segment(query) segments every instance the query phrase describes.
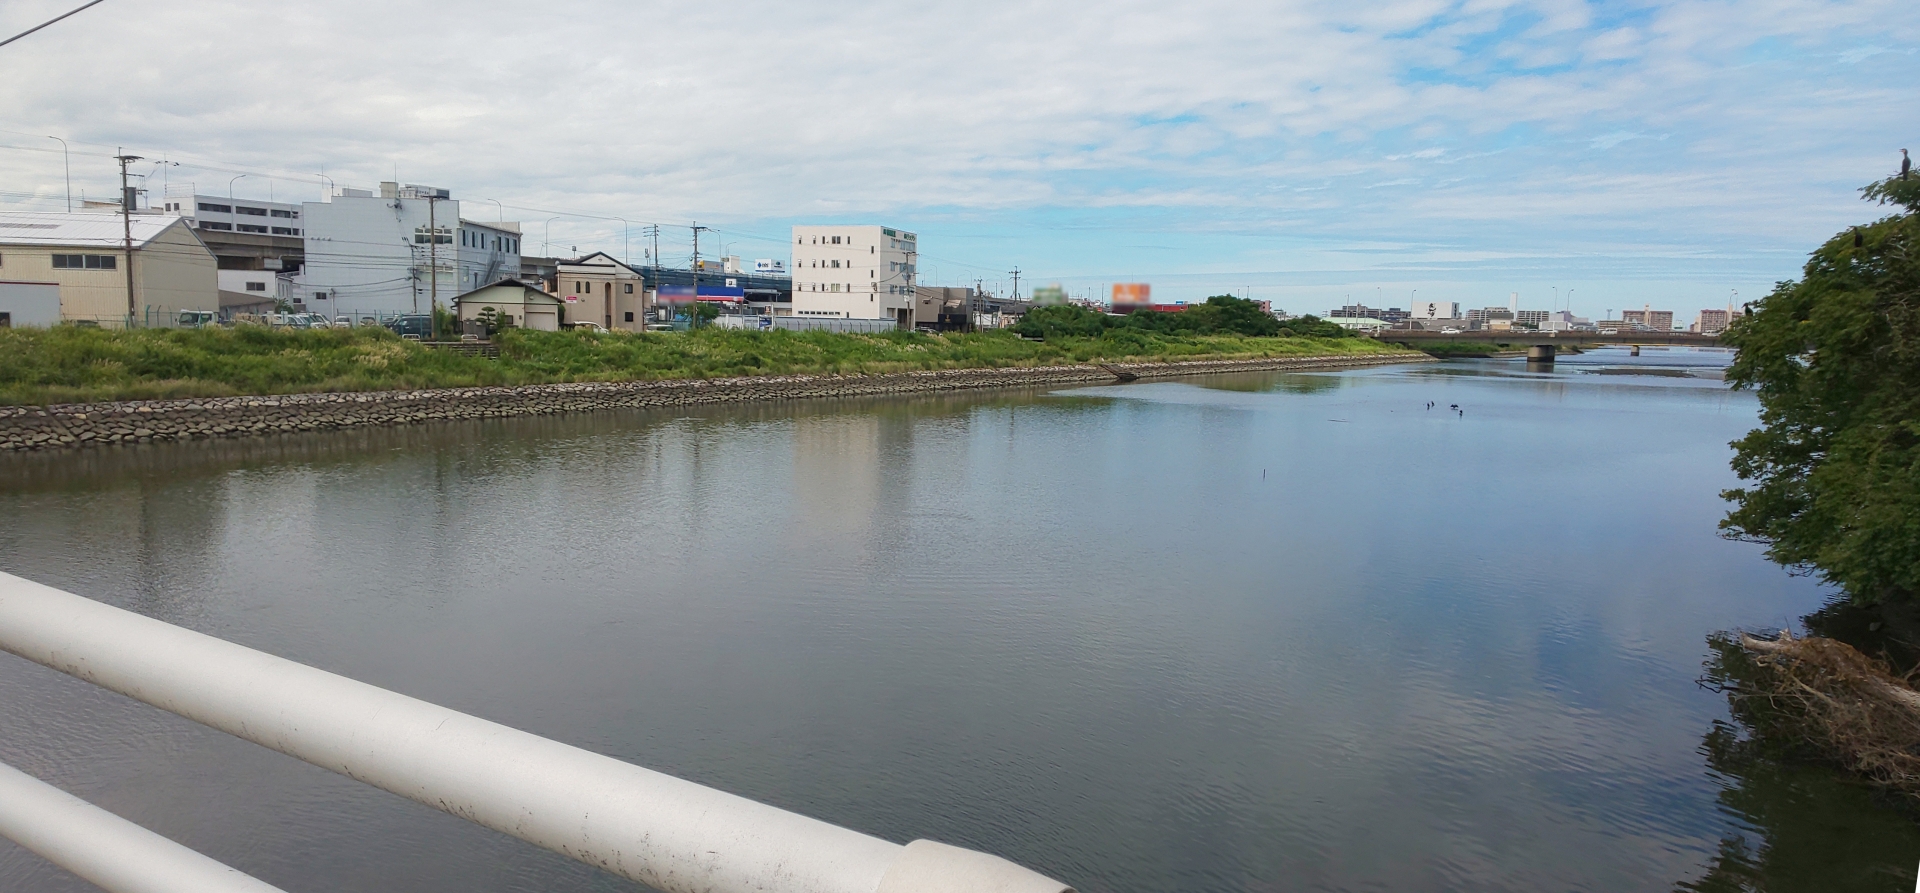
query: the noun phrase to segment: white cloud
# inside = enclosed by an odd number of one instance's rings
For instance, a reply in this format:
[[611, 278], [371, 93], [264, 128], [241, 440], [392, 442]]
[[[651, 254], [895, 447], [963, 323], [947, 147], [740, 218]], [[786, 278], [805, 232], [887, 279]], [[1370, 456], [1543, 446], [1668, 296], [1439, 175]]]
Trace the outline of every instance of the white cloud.
[[[1375, 4], [1114, 1], [1096, 8], [1058, 2], [625, 4], [564, 0], [538, 8], [487, 0], [450, 6], [345, 0], [297, 6], [206, 0], [194, 4], [101, 6], [0, 51], [0, 129], [0, 145], [51, 145], [46, 132], [74, 140], [76, 176], [93, 195], [112, 189], [105, 152], [116, 146], [188, 162], [168, 175], [222, 191], [231, 172], [255, 171], [239, 188], [263, 191], [266, 170], [289, 175], [273, 188], [317, 194], [318, 172], [362, 187], [390, 177], [451, 187], [458, 197], [651, 221], [728, 220], [773, 233], [788, 219], [823, 215], [880, 217], [925, 229], [982, 232], [1048, 215], [1121, 214], [1092, 223], [1147, 234], [1214, 227], [1418, 243], [1431, 232], [1457, 243], [1510, 240], [1519, 231], [1552, 255], [1659, 241], [1752, 244], [1757, 252], [1798, 243], [1856, 212], [1849, 191], [1876, 171], [1912, 101], [1895, 89], [1846, 84], [1818, 67], [1852, 61], [1862, 45], [1913, 45], [1920, 28], [1893, 0], [1680, 0], [1648, 7], [1624, 24], [1577, 0], [1412, 0]], [[0, 149], [0, 201], [59, 194], [58, 155]], [[1041, 234], [1020, 241], [1037, 265], [1099, 265], [1113, 255]], [[0, 31], [61, 12], [57, 0], [17, 0], [0, 7]], [[571, 241], [608, 237], [606, 221], [557, 220]], [[1412, 177], [1419, 162], [1448, 163], [1448, 181], [1423, 185]], [[1236, 261], [1200, 250], [1179, 259], [1202, 267]]]

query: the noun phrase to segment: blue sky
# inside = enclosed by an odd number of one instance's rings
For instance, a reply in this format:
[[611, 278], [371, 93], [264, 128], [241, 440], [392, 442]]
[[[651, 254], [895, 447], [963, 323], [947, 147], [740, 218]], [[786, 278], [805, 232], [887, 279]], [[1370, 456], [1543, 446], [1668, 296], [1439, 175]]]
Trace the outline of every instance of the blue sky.
[[[57, 134], [73, 145], [76, 189], [110, 194], [112, 147], [179, 162], [152, 176], [207, 191], [259, 196], [317, 198], [321, 174], [357, 187], [394, 177], [451, 188], [471, 217], [521, 219], [562, 247], [622, 249], [622, 229], [662, 223], [664, 258], [684, 263], [694, 219], [742, 257], [784, 257], [786, 228], [797, 222], [880, 222], [921, 233], [923, 281], [1008, 288], [1007, 270], [1090, 294], [1115, 281], [1150, 281], [1169, 300], [1231, 291], [1314, 312], [1351, 300], [1403, 306], [1415, 296], [1482, 307], [1520, 291], [1523, 306], [1568, 305], [1585, 316], [1650, 303], [1680, 315], [1766, 292], [1829, 234], [1877, 214], [1854, 190], [1896, 168], [1900, 147], [1920, 148], [1920, 18], [1896, 2], [1227, 2], [1078, 4], [1031, 2], [662, 5], [556, 1], [540, 9], [504, 3], [139, 4], [114, 0], [0, 51], [0, 207], [64, 206]], [[0, 8], [0, 29], [10, 33], [64, 10], [65, 0], [16, 0]]]

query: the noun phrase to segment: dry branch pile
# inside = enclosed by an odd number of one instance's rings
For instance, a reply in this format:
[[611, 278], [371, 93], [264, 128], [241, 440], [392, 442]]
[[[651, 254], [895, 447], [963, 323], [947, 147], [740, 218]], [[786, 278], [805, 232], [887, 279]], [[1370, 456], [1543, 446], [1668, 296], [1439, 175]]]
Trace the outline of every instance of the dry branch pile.
[[1724, 673], [1714, 680], [1727, 692], [1735, 712], [1769, 734], [1789, 736], [1814, 751], [1879, 785], [1920, 798], [1920, 694], [1909, 680], [1893, 675], [1884, 664], [1837, 640], [1817, 637], [1796, 638], [1785, 632], [1772, 641], [1742, 634], [1735, 640], [1725, 638], [1723, 647]]

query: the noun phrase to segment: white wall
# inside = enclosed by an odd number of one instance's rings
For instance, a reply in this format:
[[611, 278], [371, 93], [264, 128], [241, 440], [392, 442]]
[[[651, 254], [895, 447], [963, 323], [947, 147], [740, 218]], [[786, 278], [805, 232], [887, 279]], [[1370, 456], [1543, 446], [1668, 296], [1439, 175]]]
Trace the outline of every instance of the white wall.
[[[305, 226], [305, 262], [300, 277], [299, 295], [309, 309], [331, 314], [424, 313], [431, 311], [430, 245], [420, 241], [431, 215], [427, 198], [389, 198], [360, 194], [335, 194], [327, 202], [306, 202], [302, 207]], [[438, 298], [447, 307], [455, 296], [467, 289], [460, 288], [459, 201], [445, 199], [432, 202], [431, 216], [443, 235], [437, 248], [439, 265]], [[511, 275], [519, 273], [517, 257]], [[327, 299], [316, 298], [323, 291]]]
[[457, 290], [462, 293], [508, 278], [518, 277], [520, 273], [520, 233], [504, 225], [497, 226], [473, 221], [461, 221], [455, 240], [457, 263], [453, 272]]
[[790, 271], [793, 282], [793, 310], [795, 317], [835, 317], [861, 319], [895, 319], [913, 307], [917, 259], [917, 241], [913, 234], [874, 225], [852, 226], [794, 226], [793, 262]]

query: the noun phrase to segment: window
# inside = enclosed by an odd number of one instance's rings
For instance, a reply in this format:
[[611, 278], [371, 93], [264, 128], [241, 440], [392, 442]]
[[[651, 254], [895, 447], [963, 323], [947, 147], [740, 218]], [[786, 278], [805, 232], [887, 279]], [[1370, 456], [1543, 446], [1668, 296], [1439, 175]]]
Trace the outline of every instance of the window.
[[54, 269], [78, 269], [111, 270], [116, 269], [117, 263], [117, 258], [111, 255], [96, 255], [54, 254], [52, 257]]
[[312, 296], [317, 300], [325, 300], [329, 298], [329, 293], [324, 291], [316, 291]]
[[235, 227], [239, 232], [265, 234], [269, 233], [269, 228], [265, 226], [245, 224], [239, 224]]
[[198, 228], [206, 230], [213, 230], [230, 231], [233, 227], [227, 223], [202, 220], [198, 222]]
[[841, 244], [841, 236], [832, 236], [831, 239], [831, 244]]
[[264, 208], [257, 208], [242, 206], [235, 206], [234, 213], [243, 215], [258, 216], [268, 216], [268, 211]]
[[271, 230], [274, 235], [284, 235], [297, 236], [301, 235], [300, 229], [296, 228], [274, 226]]
[[297, 217], [297, 212], [281, 209], [271, 209], [271, 217], [291, 219]]
[[[433, 230], [431, 242], [439, 244], [452, 244], [453, 240], [452, 229], [445, 227], [439, 227]], [[418, 226], [415, 232], [414, 240], [416, 244], [429, 244], [430, 239], [428, 226]]]
[[0, 312], [0, 328], [11, 328], [11, 319], [10, 312]]
[[231, 213], [232, 209], [228, 205], [205, 203], [199, 203], [196, 208], [200, 211], [204, 211], [224, 213]]
[[245, 283], [245, 290], [252, 292], [264, 292], [266, 289], [266, 284], [263, 282], [250, 281]]
[[[625, 295], [626, 294], [633, 294], [633, 286], [630, 282], [623, 285]], [[629, 321], [631, 321], [631, 316], [629, 313]]]
[[624, 314], [624, 322], [634, 322], [634, 313], [631, 311], [626, 311]]

